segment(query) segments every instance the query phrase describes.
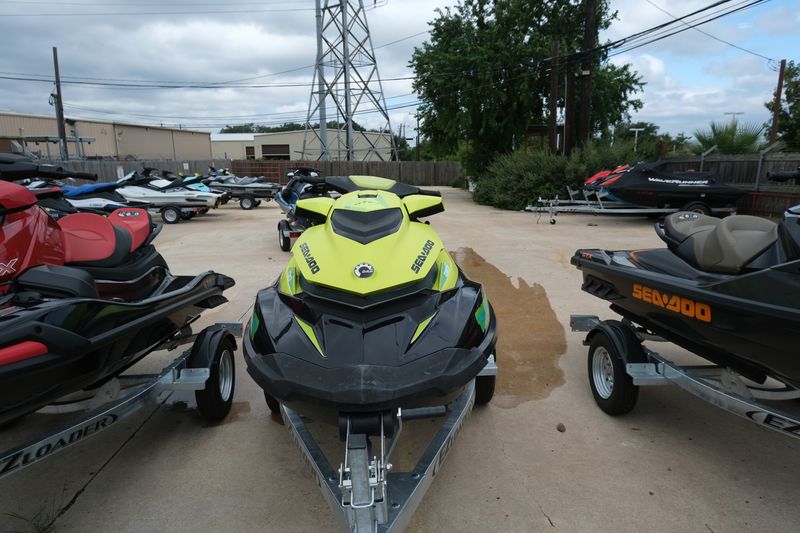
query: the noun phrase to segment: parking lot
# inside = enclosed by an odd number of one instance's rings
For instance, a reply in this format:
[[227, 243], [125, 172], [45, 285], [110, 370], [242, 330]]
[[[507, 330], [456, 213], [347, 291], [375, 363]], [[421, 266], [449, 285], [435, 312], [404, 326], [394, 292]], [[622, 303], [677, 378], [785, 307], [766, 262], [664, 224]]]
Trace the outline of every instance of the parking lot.
[[[468, 276], [484, 284], [499, 322], [497, 394], [491, 404], [474, 410], [411, 523], [410, 531], [682, 531], [705, 532], [748, 531], [797, 531], [796, 475], [800, 468], [796, 441], [736, 418], [671, 387], [642, 388], [637, 409], [623, 418], [610, 418], [595, 406], [588, 384], [582, 334], [568, 331], [571, 312], [613, 318], [605, 303], [580, 291], [581, 275], [568, 261], [580, 247], [622, 249], [661, 246], [649, 220], [562, 215], [555, 226], [531, 213], [503, 211], [474, 204], [465, 190], [442, 188], [446, 211], [429, 219]], [[329, 531], [334, 523], [308, 468], [285, 427], [270, 416], [261, 391], [246, 373], [239, 356], [233, 412], [219, 425], [209, 425], [177, 398], [130, 418], [117, 427], [0, 482], [0, 531], [43, 531], [51, 523], [58, 532], [223, 531]], [[247, 320], [258, 289], [274, 282], [288, 256], [278, 248], [276, 225], [283, 215], [273, 202], [248, 212], [232, 204], [195, 220], [165, 227], [155, 243], [175, 273], [192, 274], [211, 269], [235, 278], [237, 285], [225, 293], [230, 303], [205, 313], [198, 324]], [[402, 445], [400, 461], [411, 460], [416, 448], [412, 438], [425, 436], [428, 422], [419, 422]], [[143, 365], [157, 368], [175, 356], [175, 352], [148, 358]], [[335, 430], [314, 427], [325, 443], [334, 443]], [[661, 344], [659, 351], [683, 358], [678, 350]], [[21, 424], [44, 425], [39, 414]], [[5, 432], [27, 431], [14, 425]]]

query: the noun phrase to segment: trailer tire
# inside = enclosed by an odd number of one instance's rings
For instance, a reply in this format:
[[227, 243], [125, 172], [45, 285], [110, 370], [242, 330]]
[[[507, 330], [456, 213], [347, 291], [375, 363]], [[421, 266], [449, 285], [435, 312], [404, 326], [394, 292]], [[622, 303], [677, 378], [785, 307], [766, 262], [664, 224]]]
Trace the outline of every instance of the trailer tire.
[[683, 207], [682, 211], [692, 212], [704, 215], [710, 215], [711, 211], [710, 207], [706, 204], [702, 202], [690, 202]]
[[249, 196], [245, 196], [241, 198], [239, 203], [241, 208], [245, 210], [250, 210], [257, 206], [256, 205], [254, 198], [253, 198]]
[[268, 407], [271, 413], [280, 414], [280, 402], [275, 398], [265, 391], [264, 392], [264, 396]]
[[195, 391], [195, 397], [199, 411], [203, 417], [209, 420], [217, 421], [226, 417], [230, 411], [232, 404], [235, 386], [235, 365], [234, 354], [237, 346], [231, 335], [227, 330], [217, 329], [207, 329], [200, 334], [194, 344], [189, 360], [189, 367], [194, 368], [206, 368], [210, 369], [210, 375], [205, 385], [204, 389]]
[[287, 235], [283, 234], [290, 229], [287, 220], [281, 220], [278, 224], [278, 239], [279, 245], [282, 251], [286, 251], [288, 252], [291, 248], [291, 238]]
[[[628, 375], [624, 358], [618, 351], [613, 343], [606, 333], [599, 331], [592, 338], [588, 355], [588, 375], [593, 396], [599, 408], [609, 415], [616, 416], [626, 414], [633, 409], [638, 399], [639, 387], [633, 384], [632, 378]], [[626, 344], [630, 343], [627, 336], [622, 336]], [[638, 347], [632, 346], [632, 350]]]
[[166, 207], [162, 208], [160, 213], [162, 220], [165, 224], [175, 224], [181, 221], [181, 212], [178, 208], [171, 206]]
[[475, 405], [485, 405], [489, 403], [493, 397], [495, 390], [496, 380], [496, 376], [477, 376], [475, 382]]

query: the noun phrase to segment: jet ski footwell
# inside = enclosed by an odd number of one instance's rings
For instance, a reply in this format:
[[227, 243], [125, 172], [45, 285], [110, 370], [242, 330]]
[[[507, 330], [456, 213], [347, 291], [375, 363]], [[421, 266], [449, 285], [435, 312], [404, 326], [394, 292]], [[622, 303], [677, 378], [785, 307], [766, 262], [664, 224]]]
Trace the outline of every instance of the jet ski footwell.
[[593, 394], [600, 408], [610, 415], [621, 415], [631, 411], [637, 402], [639, 386], [672, 384], [719, 408], [767, 428], [795, 438], [800, 438], [800, 418], [759, 401], [795, 400], [800, 398], [800, 389], [775, 381], [757, 385], [728, 367], [717, 365], [682, 366], [675, 363], [642, 345], [642, 341], [665, 341], [628, 320], [601, 320], [595, 315], [570, 315], [570, 325], [573, 332], [588, 332], [583, 344], [590, 347], [588, 365], [589, 377]]

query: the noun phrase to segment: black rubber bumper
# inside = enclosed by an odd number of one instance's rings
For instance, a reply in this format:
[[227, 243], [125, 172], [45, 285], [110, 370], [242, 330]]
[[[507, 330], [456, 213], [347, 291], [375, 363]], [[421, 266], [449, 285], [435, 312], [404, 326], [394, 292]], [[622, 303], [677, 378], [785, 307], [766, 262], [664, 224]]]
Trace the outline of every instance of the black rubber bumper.
[[458, 390], [474, 378], [486, 364], [489, 356], [494, 352], [496, 320], [493, 315], [489, 328], [480, 346], [473, 348], [448, 348], [400, 366], [354, 365], [332, 368], [325, 368], [284, 353], [259, 354], [254, 349], [250, 335], [250, 325], [246, 327], [243, 343], [243, 350], [248, 372], [258, 385], [268, 393], [282, 402], [310, 401], [327, 404], [340, 411], [380, 411], [408, 405], [424, 403], [426, 399], [442, 398]]

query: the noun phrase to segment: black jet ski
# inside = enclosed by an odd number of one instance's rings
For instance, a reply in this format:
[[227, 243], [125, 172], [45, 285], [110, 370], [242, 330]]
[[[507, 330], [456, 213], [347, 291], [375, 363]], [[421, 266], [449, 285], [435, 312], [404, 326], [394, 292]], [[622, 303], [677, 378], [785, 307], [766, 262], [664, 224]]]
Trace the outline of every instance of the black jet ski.
[[263, 177], [240, 177], [230, 173], [225, 169], [217, 169], [209, 166], [210, 176], [203, 180], [206, 185], [214, 189], [228, 192], [233, 198], [238, 199], [242, 209], [248, 210], [259, 206], [262, 201], [270, 201], [281, 189], [280, 183], [269, 182]]
[[294, 212], [315, 222], [297, 240], [286, 268], [274, 284], [258, 293], [252, 318], [244, 336], [244, 353], [250, 375], [265, 391], [271, 410], [278, 411], [280, 402], [300, 414], [335, 423], [342, 414], [395, 414], [398, 407], [442, 406], [454, 399], [476, 378], [476, 403], [488, 403], [494, 391], [494, 376], [478, 376], [495, 350], [497, 320], [480, 284], [468, 280], [449, 255], [435, 230], [418, 219], [444, 211], [440, 194], [387, 179], [363, 176], [324, 178], [329, 189], [341, 193], [340, 198], [320, 197], [297, 200]]
[[616, 199], [636, 205], [660, 208], [673, 208], [710, 214], [712, 209], [716, 209], [734, 206], [739, 198], [747, 193], [743, 190], [723, 183], [717, 174], [712, 172], [682, 171], [668, 171], [664, 169], [666, 162], [661, 161], [653, 163], [639, 163], [628, 169], [610, 176], [606, 179], [593, 184], [595, 188], [605, 190]]
[[730, 216], [722, 220], [690, 212], [678, 212], [656, 225], [657, 234], [667, 243], [667, 248], [625, 251], [578, 249], [570, 262], [583, 272], [582, 290], [610, 302], [612, 310], [631, 322], [720, 366], [730, 368], [756, 383], [764, 383], [768, 376], [792, 387], [800, 388], [800, 358], [797, 353], [797, 340], [800, 335], [800, 226], [797, 219], [788, 219], [778, 224], [762, 218], [747, 216]]
[[37, 199], [27, 188], [0, 180], [0, 425], [72, 393], [94, 390], [170, 340], [176, 339], [205, 310], [225, 303], [222, 292], [234, 284], [232, 279], [212, 271], [193, 276], [176, 276], [170, 273], [163, 258], [151, 244], [157, 232], [146, 209], [120, 208], [107, 217], [86, 213], [68, 214], [57, 221], [37, 205]]

